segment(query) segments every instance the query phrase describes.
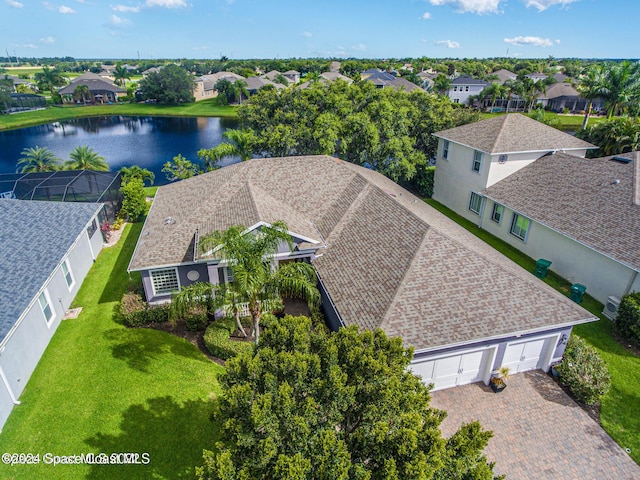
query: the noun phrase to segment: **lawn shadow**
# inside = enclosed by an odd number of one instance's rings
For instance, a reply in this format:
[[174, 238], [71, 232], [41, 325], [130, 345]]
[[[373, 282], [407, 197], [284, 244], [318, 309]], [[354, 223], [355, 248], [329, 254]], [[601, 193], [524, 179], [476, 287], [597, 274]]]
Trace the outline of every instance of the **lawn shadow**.
[[114, 453], [132, 453], [130, 460], [138, 460], [138, 464], [94, 464], [85, 478], [95, 480], [110, 480], [117, 478], [192, 479], [195, 475], [195, 467], [203, 463], [203, 449], [213, 449], [215, 442], [220, 441], [220, 427], [209, 420], [216, 407], [218, 399], [177, 401], [171, 396], [149, 398], [144, 404], [131, 405], [123, 414], [120, 429], [121, 433], [115, 434], [98, 432], [84, 441], [90, 452], [104, 453], [108, 456]]
[[157, 330], [141, 328], [114, 328], [104, 332], [104, 336], [110, 343], [109, 347], [113, 357], [126, 362], [130, 368], [149, 374], [149, 368], [152, 362], [165, 355], [176, 355], [188, 359], [204, 362], [211, 362], [195, 346], [185, 340]]
[[[124, 243], [121, 248], [113, 267], [109, 273], [109, 276], [106, 282], [98, 303], [101, 304], [120, 301], [129, 284], [133, 282], [132, 277], [128, 274], [127, 269], [143, 225], [142, 223], [133, 223], [127, 231], [123, 232], [120, 242]], [[116, 246], [108, 248], [118, 248], [117, 244]]]

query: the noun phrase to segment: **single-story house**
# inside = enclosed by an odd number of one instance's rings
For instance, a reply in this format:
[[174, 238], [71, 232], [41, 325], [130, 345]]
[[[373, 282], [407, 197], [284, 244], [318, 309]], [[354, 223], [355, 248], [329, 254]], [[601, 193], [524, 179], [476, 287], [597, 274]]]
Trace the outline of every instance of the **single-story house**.
[[19, 404], [19, 398], [36, 366], [77, 292], [92, 264], [103, 246], [103, 241], [97, 218], [103, 208], [102, 204], [50, 202], [0, 199], [0, 270], [2, 274], [0, 285], [0, 428], [4, 425], [14, 406]]
[[513, 80], [512, 81], [517, 79], [517, 74], [513, 72], [506, 69], [499, 69], [499, 70], [492, 72], [492, 74], [491, 75], [496, 77], [497, 79], [497, 83], [504, 84], [504, 83], [509, 80]]
[[[337, 80], [343, 81], [349, 84], [349, 85], [353, 83], [353, 80], [350, 78], [337, 72], [323, 72], [317, 80], [318, 83], [325, 84], [331, 83]], [[312, 83], [308, 81], [305, 81], [296, 87], [302, 89], [308, 88]]]
[[478, 96], [490, 82], [488, 82], [483, 80], [475, 79], [469, 76], [460, 76], [451, 81], [451, 86], [447, 93], [451, 101], [454, 103], [468, 104], [468, 100], [470, 96]]
[[293, 252], [282, 247], [273, 262], [306, 261], [316, 267], [324, 314], [331, 329], [354, 324], [364, 329], [382, 328], [389, 336], [400, 336], [416, 353], [410, 368], [438, 389], [479, 381], [488, 383], [493, 370], [505, 364], [515, 373], [532, 369], [546, 369], [561, 357], [573, 325], [594, 320], [592, 315], [380, 173], [327, 156], [253, 159], [159, 188], [128, 268], [141, 273], [147, 300], [151, 303], [168, 302], [172, 292], [199, 280], [216, 284], [230, 280], [226, 264], [212, 252], [202, 252], [198, 241], [203, 235], [241, 223], [251, 232], [280, 219], [286, 222], [295, 245]]
[[217, 97], [218, 93], [215, 87], [216, 83], [220, 80], [225, 79], [233, 82], [239, 79], [246, 80], [243, 76], [227, 71], [223, 71], [212, 74], [203, 75], [194, 79], [195, 85], [194, 94], [194, 98], [198, 101]]
[[[572, 112], [580, 112], [586, 110], [589, 102], [590, 101], [580, 96], [579, 92], [569, 83], [556, 83], [547, 87], [546, 91], [538, 96], [536, 101], [544, 107], [555, 112], [562, 112], [566, 109]], [[595, 98], [592, 102], [592, 110], [599, 111], [604, 108], [604, 100]]]
[[408, 92], [415, 90], [423, 90], [421, 87], [404, 78], [395, 76], [391, 73], [374, 69], [369, 69], [362, 73], [362, 79], [372, 83], [378, 88], [394, 88], [398, 90], [404, 90]]
[[82, 103], [84, 99], [76, 98], [76, 88], [81, 85], [86, 85], [89, 90], [89, 95], [85, 100], [93, 104], [112, 103], [118, 101], [118, 95], [126, 95], [126, 90], [97, 74], [87, 72], [71, 80], [70, 84], [60, 89], [58, 92], [62, 97], [64, 103]]

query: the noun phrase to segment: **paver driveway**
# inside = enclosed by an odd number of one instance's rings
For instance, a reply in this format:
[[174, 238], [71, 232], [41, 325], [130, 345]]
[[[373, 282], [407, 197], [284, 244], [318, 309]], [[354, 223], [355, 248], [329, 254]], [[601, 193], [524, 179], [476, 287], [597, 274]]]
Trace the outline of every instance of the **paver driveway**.
[[448, 437], [464, 422], [477, 419], [485, 429], [493, 430], [494, 435], [485, 451], [489, 460], [496, 461], [495, 473], [506, 474], [508, 480], [544, 479], [563, 480], [607, 480], [640, 479], [640, 467], [626, 453], [623, 449], [546, 374], [541, 371], [533, 371], [511, 376], [508, 381], [508, 387], [497, 395], [488, 387], [478, 383], [432, 393], [432, 406], [448, 411], [448, 416], [441, 426], [444, 436]]

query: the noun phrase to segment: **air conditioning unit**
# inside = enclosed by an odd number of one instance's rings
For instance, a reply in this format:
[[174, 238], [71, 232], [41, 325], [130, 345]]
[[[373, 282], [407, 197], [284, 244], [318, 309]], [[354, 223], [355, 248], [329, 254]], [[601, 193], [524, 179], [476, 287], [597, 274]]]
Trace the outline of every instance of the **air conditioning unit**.
[[612, 321], [616, 319], [621, 300], [614, 296], [609, 296], [605, 305], [602, 313]]

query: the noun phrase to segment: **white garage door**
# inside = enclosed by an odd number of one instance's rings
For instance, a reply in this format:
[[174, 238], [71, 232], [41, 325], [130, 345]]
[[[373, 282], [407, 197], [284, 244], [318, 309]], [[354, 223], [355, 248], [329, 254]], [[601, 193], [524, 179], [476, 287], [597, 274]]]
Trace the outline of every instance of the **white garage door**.
[[508, 366], [511, 373], [515, 373], [542, 368], [545, 356], [551, 343], [551, 337], [540, 338], [509, 344], [506, 349], [501, 366]]
[[409, 366], [413, 373], [420, 375], [426, 384], [433, 383], [435, 390], [481, 381], [486, 372], [488, 358], [490, 350], [484, 348], [483, 350], [468, 352], [415, 363]]

